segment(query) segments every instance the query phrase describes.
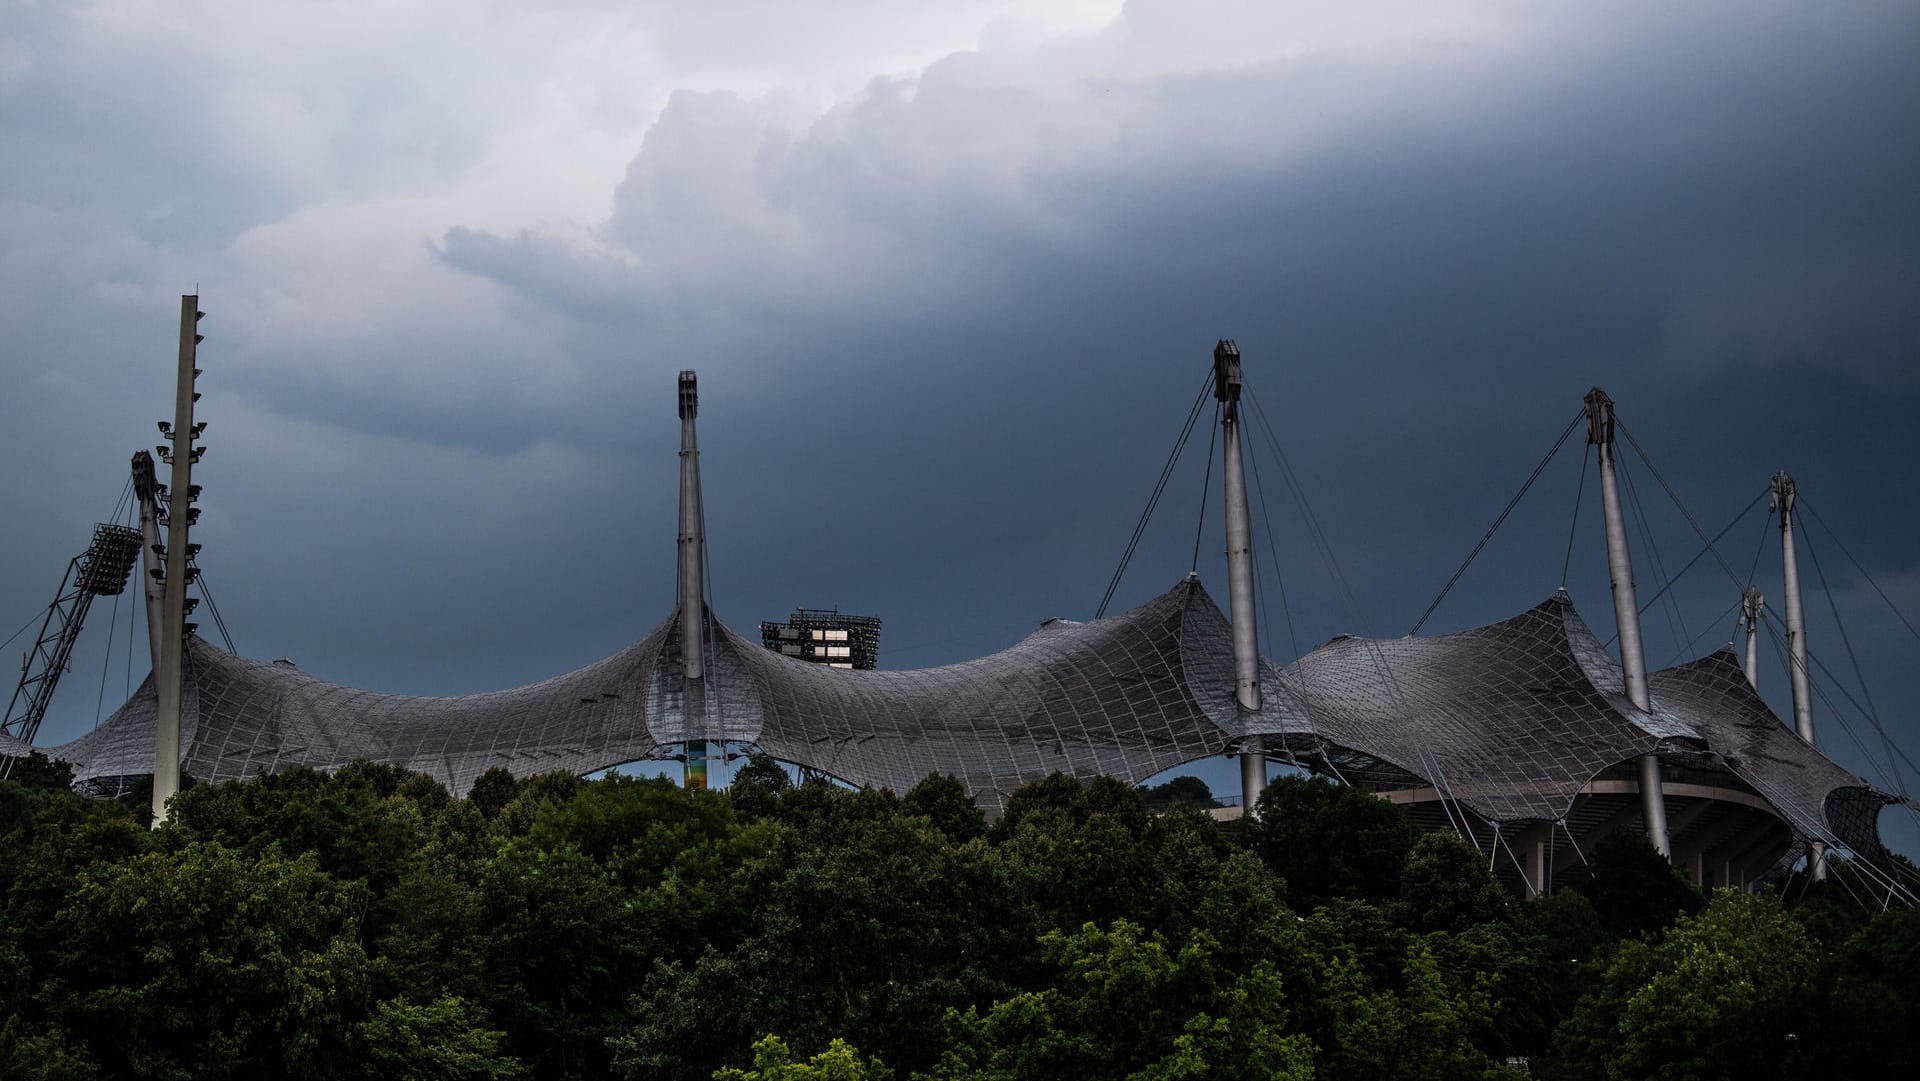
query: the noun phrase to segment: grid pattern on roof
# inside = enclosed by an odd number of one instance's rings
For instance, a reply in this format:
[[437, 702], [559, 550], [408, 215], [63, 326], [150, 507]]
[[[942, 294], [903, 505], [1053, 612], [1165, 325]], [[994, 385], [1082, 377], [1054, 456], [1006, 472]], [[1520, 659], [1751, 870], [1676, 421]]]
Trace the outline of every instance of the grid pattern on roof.
[[1884, 861], [1886, 855], [1877, 833], [1877, 812], [1890, 800], [1872, 789], [1865, 780], [1841, 768], [1805, 741], [1767, 706], [1750, 684], [1732, 651], [1724, 649], [1697, 660], [1649, 674], [1651, 695], [1673, 713], [1701, 731], [1724, 767], [1749, 784], [1781, 814], [1802, 838], [1836, 839], [1862, 857]]
[[[1836, 837], [1859, 853], [1880, 852], [1873, 818], [1885, 798], [1796, 738], [1749, 688], [1729, 658], [1717, 656], [1650, 676], [1655, 708], [1641, 713], [1623, 698], [1621, 674], [1562, 593], [1499, 624], [1430, 638], [1337, 639], [1283, 668], [1262, 662], [1262, 710], [1243, 712], [1234, 700], [1230, 625], [1196, 579], [1188, 579], [1127, 613], [1086, 623], [1052, 619], [1006, 651], [960, 664], [905, 672], [834, 669], [774, 654], [709, 615], [707, 677], [691, 688], [681, 674], [677, 614], [625, 650], [576, 671], [513, 690], [441, 698], [385, 695], [329, 684], [282, 662], [250, 662], [192, 638], [183, 698], [183, 764], [189, 775], [217, 783], [301, 765], [330, 770], [362, 757], [423, 771], [462, 794], [485, 769], [499, 765], [520, 776], [551, 770], [586, 773], [634, 760], [671, 758], [686, 740], [743, 743], [857, 784], [905, 790], [933, 771], [954, 774], [991, 813], [1019, 786], [1055, 771], [1135, 782], [1194, 759], [1233, 751], [1247, 734], [1263, 735], [1270, 754], [1331, 767], [1369, 788], [1429, 784], [1491, 822], [1558, 820], [1591, 778], [1645, 753], [1662, 752], [1726, 764], [1805, 835]], [[151, 770], [156, 697], [150, 680], [97, 730], [51, 752], [74, 763], [82, 787], [105, 792]]]

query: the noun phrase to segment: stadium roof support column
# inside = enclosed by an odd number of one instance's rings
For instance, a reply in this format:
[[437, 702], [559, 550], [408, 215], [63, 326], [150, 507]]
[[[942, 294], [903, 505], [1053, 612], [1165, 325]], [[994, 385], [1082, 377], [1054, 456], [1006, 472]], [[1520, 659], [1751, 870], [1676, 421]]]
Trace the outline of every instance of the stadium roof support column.
[[[1810, 696], [1806, 634], [1793, 531], [1793, 513], [1797, 487], [1789, 473], [1783, 470], [1772, 478], [1774, 506], [1779, 515], [1782, 543], [1786, 633], [1789, 647], [1791, 688], [1795, 730], [1810, 746], [1815, 745]], [[1810, 845], [1809, 868], [1815, 880], [1826, 879], [1825, 845], [1817, 840]]]
[[[1223, 465], [1230, 618], [1235, 666], [1236, 700], [1243, 716], [1258, 714], [1262, 707], [1256, 624], [1249, 501], [1245, 481], [1237, 410], [1244, 379], [1238, 350], [1233, 340], [1220, 340], [1214, 350], [1215, 391], [1222, 408]], [[1241, 742], [1239, 757], [1244, 813], [1252, 814], [1266, 783], [1266, 758], [1263, 737], [1248, 733]]]
[[[1610, 575], [1626, 694], [1633, 706], [1646, 713], [1652, 710], [1632, 569], [1613, 453], [1614, 403], [1603, 390], [1595, 386], [1584, 399], [1589, 422], [1588, 443], [1597, 445]], [[1637, 768], [1647, 838], [1663, 856], [1672, 857], [1658, 754], [1650, 753], [1639, 757]]]
[[186, 598], [193, 491], [192, 480], [195, 388], [199, 309], [197, 295], [181, 296], [175, 417], [169, 437], [174, 441], [170, 475], [160, 660], [156, 672], [157, 712], [152, 800], [153, 826], [158, 827], [166, 820], [166, 804], [179, 789], [181, 754], [181, 720]]
[[690, 787], [706, 782], [704, 651], [705, 616], [703, 567], [704, 535], [696, 433], [697, 397], [697, 376], [694, 370], [682, 370], [678, 377], [678, 408], [682, 425], [680, 459], [679, 519], [677, 568], [678, 576], [679, 641], [684, 679], [682, 701], [684, 784]]
[[1757, 587], [1748, 586], [1743, 595], [1741, 620], [1745, 631], [1744, 671], [1750, 685], [1757, 690], [1758, 630], [1764, 607], [1764, 596]]
[[682, 370], [678, 377], [678, 407], [681, 424], [678, 549], [678, 602], [680, 617], [680, 643], [685, 679], [697, 680], [703, 677], [702, 631], [704, 616], [702, 561], [704, 540], [696, 431], [697, 399], [697, 376], [694, 370]]

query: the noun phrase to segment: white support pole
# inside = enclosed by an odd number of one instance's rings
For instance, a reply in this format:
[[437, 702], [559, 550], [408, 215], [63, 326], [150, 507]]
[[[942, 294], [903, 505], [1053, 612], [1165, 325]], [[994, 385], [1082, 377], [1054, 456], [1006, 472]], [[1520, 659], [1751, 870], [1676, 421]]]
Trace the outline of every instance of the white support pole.
[[[1589, 423], [1588, 442], [1598, 447], [1598, 454], [1610, 574], [1626, 694], [1633, 707], [1650, 713], [1651, 705], [1632, 569], [1613, 453], [1614, 408], [1612, 400], [1597, 386], [1585, 398]], [[1637, 759], [1637, 772], [1648, 841], [1663, 855], [1672, 858], [1658, 753], [1648, 753]]]
[[704, 636], [706, 617], [703, 570], [704, 539], [696, 428], [697, 406], [697, 374], [692, 370], [682, 370], [678, 377], [678, 407], [681, 425], [678, 549], [677, 558], [680, 645], [684, 678], [682, 750], [684, 758], [683, 785], [707, 784], [707, 752], [705, 727]]
[[[1793, 515], [1797, 490], [1793, 478], [1783, 469], [1772, 478], [1774, 506], [1779, 515], [1782, 542], [1786, 633], [1788, 641], [1794, 723], [1797, 734], [1810, 745], [1815, 744], [1808, 673], [1807, 641], [1794, 538]], [[1826, 879], [1825, 845], [1815, 839], [1810, 845], [1809, 870], [1816, 882]]]
[[167, 819], [167, 802], [179, 791], [181, 758], [181, 713], [183, 692], [186, 596], [193, 492], [192, 481], [196, 363], [200, 312], [197, 295], [183, 295], [181, 299], [175, 417], [171, 435], [173, 443], [169, 489], [160, 662], [156, 671], [157, 714], [152, 802], [153, 824], [156, 828]]
[[1745, 633], [1744, 671], [1750, 685], [1757, 690], [1758, 631], [1764, 608], [1764, 596], [1757, 587], [1749, 586], [1743, 594], [1741, 622]]
[[[1250, 720], [1262, 709], [1255, 608], [1249, 501], [1245, 481], [1237, 411], [1243, 383], [1239, 351], [1232, 340], [1220, 340], [1214, 350], [1215, 391], [1222, 410], [1223, 466], [1230, 619], [1235, 666], [1236, 701], [1243, 716]], [[1248, 733], [1241, 742], [1239, 757], [1244, 813], [1252, 814], [1266, 785], [1266, 755], [1262, 735]]]
[[681, 649], [685, 677], [691, 681], [703, 677], [702, 633], [705, 613], [702, 572], [702, 510], [695, 420], [697, 413], [697, 376], [693, 370], [682, 370], [678, 378], [678, 401], [681, 424], [678, 550], [677, 558]]

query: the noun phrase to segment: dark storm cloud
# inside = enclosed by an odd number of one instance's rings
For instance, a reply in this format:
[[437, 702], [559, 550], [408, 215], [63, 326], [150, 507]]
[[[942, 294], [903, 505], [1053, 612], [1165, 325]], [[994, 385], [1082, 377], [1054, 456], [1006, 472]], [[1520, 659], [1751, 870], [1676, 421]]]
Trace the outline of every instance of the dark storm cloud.
[[[319, 675], [401, 691], [479, 690], [552, 674], [640, 635], [672, 605], [673, 371], [698, 368], [715, 606], [741, 630], [796, 605], [837, 605], [884, 616], [883, 664], [945, 663], [1006, 645], [1046, 616], [1090, 617], [1219, 337], [1232, 335], [1358, 603], [1321, 562], [1264, 443], [1255, 444], [1292, 616], [1272, 610], [1262, 637], [1277, 660], [1339, 632], [1403, 633], [1597, 383], [1707, 530], [1719, 528], [1782, 466], [1910, 612], [1920, 607], [1915, 511], [1887, 488], [1913, 470], [1920, 270], [1920, 76], [1910, 58], [1920, 21], [1907, 5], [1625, 7], [1548, 18], [1529, 6], [1409, 7], [1357, 28], [1298, 6], [1132, 3], [1120, 23], [1093, 35], [986, 42], [833, 103], [794, 90], [682, 90], [667, 96], [602, 209], [555, 224], [416, 199], [322, 199], [235, 229], [217, 262], [215, 421], [207, 537], [217, 587], [248, 652], [290, 653]], [[1448, 629], [1509, 615], [1559, 586], [1579, 468], [1577, 439], [1429, 627]], [[1820, 552], [1890, 717], [1913, 739], [1911, 649], [1837, 550]], [[1203, 427], [1118, 597], [1137, 603], [1189, 569], [1206, 447]], [[108, 253], [72, 276], [94, 281], [129, 265], [140, 349], [162, 341], [178, 254], [129, 225], [85, 249]], [[1656, 663], [1724, 641], [1728, 585], [1707, 560], [1681, 584], [1679, 618], [1648, 613]], [[1568, 587], [1604, 638], [1612, 624], [1593, 505], [1576, 531]], [[1636, 464], [1638, 493], [1667, 572], [1698, 547], [1649, 470]], [[57, 391], [40, 384], [8, 412], [45, 435]], [[1200, 540], [1200, 573], [1223, 596], [1216, 505]], [[100, 430], [150, 425], [154, 405], [119, 404]], [[1733, 535], [1742, 575], [1764, 526], [1753, 516]], [[340, 171], [395, 139], [366, 151], [333, 140], [321, 158]], [[562, 162], [515, 161], [529, 188]], [[1661, 582], [1649, 550], [1639, 572], [1644, 598]], [[46, 378], [88, 370], [73, 351]], [[100, 307], [49, 294], [67, 312]]]
[[[716, 560], [744, 620], [799, 602], [881, 610], [907, 664], [950, 660], [1002, 645], [1045, 614], [1088, 615], [1216, 335], [1235, 335], [1362, 604], [1345, 605], [1270, 475], [1303, 646], [1344, 631], [1403, 632], [1595, 383], [1604, 384], [1694, 517], [1717, 529], [1788, 459], [1829, 507], [1866, 507], [1853, 520], [1891, 582], [1916, 568], [1913, 548], [1875, 539], [1912, 530], [1912, 509], [1886, 505], [1874, 461], [1914, 462], [1914, 450], [1884, 433], [1911, 429], [1920, 318], [1909, 298], [1920, 273], [1913, 192], [1920, 189], [1912, 15], [1893, 8], [1849, 8], [1848, 14], [1652, 15], [1520, 56], [1431, 47], [1379, 56], [1316, 55], [1144, 76], [1046, 57], [951, 56], [909, 85], [889, 80], [801, 128], [782, 122], [787, 103], [715, 94], [676, 96], [631, 167], [592, 257], [502, 260], [539, 242], [450, 235], [448, 262], [529, 291], [596, 297], [597, 317], [696, 358], [710, 391], [709, 471]], [[1508, 615], [1558, 585], [1579, 459], [1570, 452], [1482, 568], [1440, 614], [1440, 628]], [[1676, 591], [1684, 611], [1648, 613], [1656, 651], [1723, 642], [1726, 584], [1697, 569]], [[1643, 554], [1643, 598], [1699, 546], [1648, 470], [1637, 484], [1662, 562]], [[1136, 601], [1186, 569], [1192, 502], [1141, 553], [1124, 596]], [[1612, 623], [1597, 542], [1577, 532], [1570, 586], [1604, 637]], [[701, 303], [703, 342], [605, 309], [624, 289], [634, 312]]]

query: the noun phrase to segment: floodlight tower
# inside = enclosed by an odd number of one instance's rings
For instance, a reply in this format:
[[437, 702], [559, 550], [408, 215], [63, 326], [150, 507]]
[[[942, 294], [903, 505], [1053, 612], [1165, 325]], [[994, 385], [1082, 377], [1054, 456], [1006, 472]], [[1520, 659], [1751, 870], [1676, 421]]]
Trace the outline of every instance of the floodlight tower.
[[[1778, 511], [1782, 541], [1786, 634], [1788, 642], [1794, 723], [1797, 734], [1810, 745], [1815, 744], [1810, 695], [1806, 633], [1794, 538], [1793, 518], [1797, 488], [1788, 471], [1781, 470], [1772, 479], [1774, 509]], [[1826, 878], [1825, 844], [1815, 839], [1810, 845], [1809, 870], [1816, 882]]]
[[[1256, 624], [1249, 502], [1244, 478], [1238, 409], [1244, 377], [1237, 345], [1231, 340], [1219, 340], [1214, 350], [1215, 394], [1221, 406], [1226, 537], [1229, 592], [1229, 610], [1235, 666], [1236, 700], [1243, 717], [1249, 720], [1262, 709]], [[1252, 814], [1266, 785], [1266, 759], [1263, 736], [1249, 733], [1241, 741], [1239, 759], [1244, 813]]]
[[[1645, 713], [1652, 710], [1627, 534], [1620, 500], [1613, 452], [1614, 402], [1603, 390], [1595, 386], [1584, 399], [1589, 426], [1587, 442], [1597, 446], [1610, 575], [1626, 694], [1633, 706]], [[1656, 752], [1640, 756], [1636, 765], [1648, 840], [1664, 856], [1671, 857], [1660, 762]]]
[[198, 295], [181, 296], [175, 420], [158, 424], [162, 436], [171, 444], [155, 447], [162, 461], [171, 466], [171, 478], [164, 497], [166, 533], [162, 622], [159, 659], [154, 670], [158, 700], [152, 801], [153, 823], [156, 828], [166, 820], [167, 802], [179, 789], [184, 640], [191, 629], [184, 619], [190, 607], [185, 588], [198, 571], [188, 565], [194, 548], [188, 534], [199, 513], [192, 505], [199, 493], [191, 480], [192, 467], [205, 451], [194, 443], [205, 427], [194, 423], [194, 405], [201, 395], [195, 390], [197, 346], [202, 339], [196, 324], [205, 314], [198, 309]]

